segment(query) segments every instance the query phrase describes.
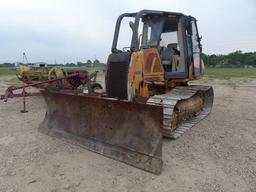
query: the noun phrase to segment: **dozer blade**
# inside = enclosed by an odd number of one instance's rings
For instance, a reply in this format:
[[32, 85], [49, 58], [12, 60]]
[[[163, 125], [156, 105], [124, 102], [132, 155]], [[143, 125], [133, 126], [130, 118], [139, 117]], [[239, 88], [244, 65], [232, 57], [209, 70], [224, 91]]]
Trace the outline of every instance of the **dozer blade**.
[[45, 117], [39, 128], [40, 132], [60, 138], [64, 138], [70, 141], [74, 141], [85, 148], [116, 160], [121, 161], [141, 169], [157, 174], [161, 173], [162, 161], [162, 142], [163, 110], [161, 106], [152, 106], [145, 104], [134, 103], [99, 97], [93, 97], [60, 93], [56, 92], [42, 91], [44, 97], [47, 104], [47, 109]]

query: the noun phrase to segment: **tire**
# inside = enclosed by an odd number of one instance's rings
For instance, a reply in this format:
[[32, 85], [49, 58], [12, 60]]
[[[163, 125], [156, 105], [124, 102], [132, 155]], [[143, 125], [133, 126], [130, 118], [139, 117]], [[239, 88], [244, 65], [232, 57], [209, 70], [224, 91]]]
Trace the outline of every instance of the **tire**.
[[101, 85], [98, 83], [91, 83], [93, 84], [89, 85], [88, 89], [89, 93], [91, 93], [95, 92], [96, 89], [103, 89]]

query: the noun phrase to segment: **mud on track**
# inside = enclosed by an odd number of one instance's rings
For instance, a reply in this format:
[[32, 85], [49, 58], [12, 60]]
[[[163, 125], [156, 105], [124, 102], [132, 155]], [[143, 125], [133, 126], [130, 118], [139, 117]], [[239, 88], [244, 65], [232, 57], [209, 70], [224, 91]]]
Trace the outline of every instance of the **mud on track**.
[[[256, 192], [256, 83], [256, 79], [232, 79], [230, 80], [208, 80], [203, 83], [213, 85], [215, 93], [214, 107], [211, 114], [177, 140], [164, 140], [163, 147], [163, 159], [164, 163], [162, 172], [159, 176], [151, 174], [119, 162], [107, 158], [61, 140], [52, 138], [38, 132], [37, 129], [44, 116], [45, 110], [45, 104], [42, 98], [28, 98], [28, 105], [29, 113], [25, 114], [18, 113], [22, 106], [21, 99], [14, 99], [6, 103], [0, 103], [0, 191], [45, 192], [72, 191], [157, 191], [206, 191], [213, 192], [224, 191], [237, 192], [246, 191]], [[0, 90], [1, 94], [10, 80], [11, 76], [0, 76]]]

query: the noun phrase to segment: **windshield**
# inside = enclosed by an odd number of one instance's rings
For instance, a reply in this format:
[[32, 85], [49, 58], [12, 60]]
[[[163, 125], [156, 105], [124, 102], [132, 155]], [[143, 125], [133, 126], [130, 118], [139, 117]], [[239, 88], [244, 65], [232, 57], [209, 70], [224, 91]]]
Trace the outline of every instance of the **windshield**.
[[162, 30], [164, 22], [164, 19], [160, 17], [152, 17], [154, 18], [149, 17], [145, 19], [144, 20], [142, 35], [141, 45], [140, 47], [142, 48], [157, 47], [159, 42], [159, 40]]

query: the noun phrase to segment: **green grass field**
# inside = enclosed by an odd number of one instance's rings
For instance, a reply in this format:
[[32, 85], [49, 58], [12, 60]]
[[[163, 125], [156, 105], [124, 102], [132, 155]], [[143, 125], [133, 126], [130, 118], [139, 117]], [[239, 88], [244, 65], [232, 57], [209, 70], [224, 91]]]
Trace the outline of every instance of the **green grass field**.
[[13, 75], [17, 74], [17, 70], [15, 68], [1, 67], [0, 68], [0, 75]]
[[[234, 78], [241, 78], [245, 77], [250, 78], [256, 78], [256, 68], [206, 68], [205, 75], [209, 78], [227, 79]], [[17, 73], [17, 70], [13, 68], [10, 68], [0, 67], [0, 75], [13, 75]], [[77, 69], [82, 69], [86, 70], [90, 72], [93, 72], [97, 70], [99, 71], [99, 75], [102, 75], [103, 67], [93, 68], [84, 67], [80, 68], [78, 66]], [[77, 68], [72, 68], [72, 69], [76, 69]]]
[[256, 78], [256, 68], [206, 68], [205, 73], [206, 77], [211, 78], [225, 79], [236, 78], [244, 78], [242, 77], [251, 78]]

